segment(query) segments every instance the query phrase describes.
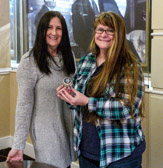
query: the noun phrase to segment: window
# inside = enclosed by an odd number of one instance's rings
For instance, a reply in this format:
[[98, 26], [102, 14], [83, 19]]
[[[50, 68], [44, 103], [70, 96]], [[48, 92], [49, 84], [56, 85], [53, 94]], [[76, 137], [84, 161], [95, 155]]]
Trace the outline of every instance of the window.
[[11, 39], [11, 45], [10, 43], [11, 49], [10, 51], [11, 55], [11, 60], [15, 60], [14, 55], [14, 40], [15, 42], [14, 38], [15, 40], [14, 33], [14, 8], [13, 4], [14, 6], [13, 0], [10, 0], [9, 7], [10, 5], [10, 25]]
[[12, 64], [18, 64], [20, 61], [22, 55], [30, 49], [32, 48], [35, 38], [37, 25], [42, 15], [48, 11], [52, 10], [56, 10], [61, 12], [64, 16], [67, 23], [70, 39], [72, 46], [74, 45], [73, 42], [72, 37], [71, 16], [71, 7], [74, 0], [22, 0], [24, 1], [16, 0], [10, 0], [10, 13], [11, 33], [11, 56]]
[[[90, 12], [92, 12], [91, 4], [89, 0], [81, 5], [75, 0], [18, 0], [10, 0], [10, 8], [11, 30], [11, 57], [12, 63], [19, 63], [21, 56], [30, 49], [31, 49], [34, 43], [36, 32], [36, 28], [40, 19], [45, 12], [52, 10], [56, 10], [61, 12], [65, 18], [67, 25], [69, 33], [70, 41], [72, 49], [77, 59], [77, 60], [87, 53], [90, 42], [92, 38], [93, 26], [93, 21], [95, 17], [90, 18]], [[117, 0], [109, 1], [105, 0], [101, 1], [95, 0], [97, 6], [100, 12], [109, 10], [117, 13], [123, 17], [126, 25], [127, 31], [126, 37], [127, 37], [130, 47], [141, 63], [143, 68], [146, 72], [149, 72], [149, 68], [148, 47], [148, 38], [147, 34], [146, 29], [148, 18], [146, 18], [146, 5], [149, 0]]]

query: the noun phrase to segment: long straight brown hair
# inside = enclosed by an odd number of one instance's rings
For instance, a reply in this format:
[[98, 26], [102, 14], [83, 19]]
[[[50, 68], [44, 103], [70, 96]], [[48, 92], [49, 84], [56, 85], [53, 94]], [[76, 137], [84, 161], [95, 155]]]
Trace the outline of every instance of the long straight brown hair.
[[[114, 30], [114, 40], [107, 53], [106, 58], [104, 65], [102, 69], [96, 76], [92, 78], [88, 85], [87, 90], [88, 96], [93, 97], [101, 97], [103, 94], [106, 88], [108, 82], [110, 82], [114, 80], [115, 86], [115, 90], [116, 98], [122, 88], [120, 85], [120, 80], [121, 74], [123, 67], [125, 70], [125, 75], [127, 79], [127, 84], [124, 89], [127, 89], [129, 96], [129, 104], [131, 108], [131, 115], [133, 118], [133, 106], [136, 96], [137, 92], [138, 70], [137, 64], [137, 60], [136, 56], [132, 53], [127, 44], [126, 35], [125, 25], [123, 19], [118, 15], [112, 12], [104, 12], [106, 13], [101, 13], [96, 19], [94, 23], [94, 34], [90, 47], [91, 52], [97, 56], [98, 56], [100, 52], [100, 48], [96, 45], [95, 40], [95, 31], [97, 27], [99, 24], [110, 27]], [[132, 84], [128, 81], [133, 78], [133, 82]], [[90, 88], [92, 92], [90, 94], [89, 92]]]

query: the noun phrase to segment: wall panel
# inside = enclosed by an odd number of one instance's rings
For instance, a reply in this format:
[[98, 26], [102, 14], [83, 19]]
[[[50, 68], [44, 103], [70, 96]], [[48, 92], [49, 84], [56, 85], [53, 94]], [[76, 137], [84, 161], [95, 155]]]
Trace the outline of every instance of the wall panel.
[[152, 87], [157, 88], [163, 89], [163, 36], [157, 36], [152, 39], [152, 49], [151, 66], [151, 79]]
[[1, 38], [0, 43], [0, 68], [6, 68], [10, 67], [10, 26], [9, 9], [9, 0], [0, 0], [0, 40]]
[[152, 29], [163, 29], [163, 18], [162, 20], [163, 16], [163, 1], [161, 0], [151, 0], [152, 4]]
[[5, 75], [7, 74], [2, 75], [1, 73], [0, 78], [0, 138], [2, 137], [9, 136], [10, 134], [10, 88], [9, 84], [10, 80], [10, 76], [9, 74]]
[[162, 160], [163, 154], [163, 130], [162, 126], [163, 112], [163, 95], [151, 94], [150, 95], [149, 112], [149, 149], [149, 162], [150, 168], [162, 168], [163, 164], [163, 158]]

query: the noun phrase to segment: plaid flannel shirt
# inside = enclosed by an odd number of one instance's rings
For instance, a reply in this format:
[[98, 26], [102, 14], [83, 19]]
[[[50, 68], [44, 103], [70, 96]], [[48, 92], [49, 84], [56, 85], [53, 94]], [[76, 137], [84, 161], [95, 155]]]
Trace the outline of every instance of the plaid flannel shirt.
[[[88, 108], [89, 112], [94, 112], [103, 118], [101, 125], [97, 127], [98, 132], [100, 139], [100, 143], [101, 147], [100, 152], [100, 167], [103, 168], [108, 166], [111, 162], [116, 161], [125, 157], [129, 156], [134, 150], [136, 145], [140, 144], [140, 142], [144, 140], [144, 137], [141, 125], [141, 120], [139, 116], [139, 110], [142, 100], [144, 93], [144, 89], [143, 74], [141, 69], [139, 65], [138, 84], [137, 94], [133, 108], [135, 119], [131, 117], [130, 113], [131, 109], [127, 102], [128, 100], [127, 88], [124, 87], [127, 81], [124, 74], [124, 69], [122, 72], [120, 83], [124, 88], [121, 92], [119, 98], [115, 97], [114, 86], [108, 83], [107, 87], [104, 94], [102, 98], [89, 97]], [[95, 71], [97, 67], [96, 66], [96, 57], [91, 53], [81, 58], [78, 65], [78, 68], [74, 76], [74, 80], [73, 87], [79, 91], [79, 92], [84, 93], [87, 85], [92, 75]], [[82, 134], [82, 106], [69, 106], [69, 107], [75, 110], [75, 115], [74, 138], [74, 149], [80, 153], [79, 149], [79, 145], [81, 140]], [[122, 127], [120, 128], [113, 124], [112, 120], [121, 120]], [[128, 80], [132, 83], [133, 81], [132, 79]], [[110, 95], [110, 97], [107, 96]]]

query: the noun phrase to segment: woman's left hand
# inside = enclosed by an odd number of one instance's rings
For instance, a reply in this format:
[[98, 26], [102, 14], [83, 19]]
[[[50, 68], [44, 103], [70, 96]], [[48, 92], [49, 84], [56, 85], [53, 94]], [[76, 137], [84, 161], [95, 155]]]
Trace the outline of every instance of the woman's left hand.
[[57, 88], [57, 96], [68, 103], [75, 106], [78, 105], [84, 106], [88, 104], [88, 97], [87, 97], [83, 94], [74, 89], [75, 88], [70, 87], [66, 88], [66, 87], [61, 86]]

